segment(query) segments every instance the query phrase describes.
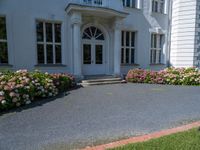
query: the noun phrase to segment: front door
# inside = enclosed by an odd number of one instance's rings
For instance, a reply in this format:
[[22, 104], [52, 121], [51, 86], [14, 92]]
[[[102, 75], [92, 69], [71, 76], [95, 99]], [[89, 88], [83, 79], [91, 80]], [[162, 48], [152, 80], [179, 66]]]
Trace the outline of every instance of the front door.
[[105, 56], [106, 52], [105, 47], [105, 38], [103, 33], [101, 30], [94, 26], [90, 26], [83, 31], [82, 40], [82, 47], [83, 71], [83, 75], [101, 75], [106, 74], [106, 61]]
[[83, 74], [86, 75], [102, 75], [106, 73], [105, 60], [105, 53], [104, 48], [105, 50], [104, 43], [100, 42], [84, 42], [83, 45]]

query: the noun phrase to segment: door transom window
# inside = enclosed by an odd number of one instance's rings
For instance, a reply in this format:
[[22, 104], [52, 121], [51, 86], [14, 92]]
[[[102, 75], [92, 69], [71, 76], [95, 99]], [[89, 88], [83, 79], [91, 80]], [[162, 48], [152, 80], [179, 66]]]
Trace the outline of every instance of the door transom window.
[[99, 29], [93, 26], [89, 27], [84, 30], [82, 38], [85, 39], [89, 40], [93, 39], [98, 40], [105, 40], [103, 32]]

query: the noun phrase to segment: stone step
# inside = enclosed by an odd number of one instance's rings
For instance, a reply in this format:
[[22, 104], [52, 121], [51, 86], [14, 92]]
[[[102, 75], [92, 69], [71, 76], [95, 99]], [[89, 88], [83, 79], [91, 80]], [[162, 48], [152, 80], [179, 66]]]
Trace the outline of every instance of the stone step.
[[80, 84], [84, 87], [92, 86], [96, 85], [100, 85], [113, 84], [121, 84], [122, 82], [122, 80], [118, 80], [116, 81], [108, 81], [94, 82], [83, 82]]
[[82, 83], [93, 83], [104, 82], [108, 82], [121, 81], [121, 78], [105, 78], [103, 79], [95, 79], [83, 80]]

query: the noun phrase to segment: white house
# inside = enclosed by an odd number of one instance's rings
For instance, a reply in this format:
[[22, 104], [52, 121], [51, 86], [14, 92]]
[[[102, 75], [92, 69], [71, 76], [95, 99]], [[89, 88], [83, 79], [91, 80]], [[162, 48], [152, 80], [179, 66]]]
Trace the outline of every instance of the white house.
[[14, 70], [21, 69], [33, 70], [37, 69], [50, 72], [68, 72], [80, 77], [87, 75], [119, 75], [125, 73], [132, 68], [143, 68], [157, 70], [164, 68], [170, 65], [177, 67], [194, 66], [199, 66], [200, 54], [200, 20], [199, 1], [195, 0], [166, 0], [0, 0], [0, 70], [5, 68]]

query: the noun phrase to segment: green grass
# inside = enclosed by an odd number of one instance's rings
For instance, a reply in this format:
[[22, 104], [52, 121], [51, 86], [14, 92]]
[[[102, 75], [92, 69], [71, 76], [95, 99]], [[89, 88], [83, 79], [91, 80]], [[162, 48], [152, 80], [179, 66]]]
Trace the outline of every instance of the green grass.
[[138, 143], [127, 145], [126, 146], [113, 149], [111, 150], [200, 150], [200, 131], [197, 129], [193, 129], [188, 131], [175, 134], [174, 134], [167, 136], [141, 143]]

